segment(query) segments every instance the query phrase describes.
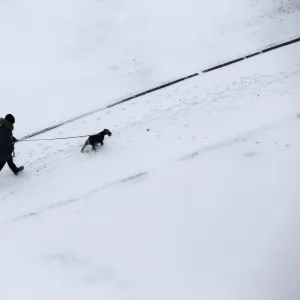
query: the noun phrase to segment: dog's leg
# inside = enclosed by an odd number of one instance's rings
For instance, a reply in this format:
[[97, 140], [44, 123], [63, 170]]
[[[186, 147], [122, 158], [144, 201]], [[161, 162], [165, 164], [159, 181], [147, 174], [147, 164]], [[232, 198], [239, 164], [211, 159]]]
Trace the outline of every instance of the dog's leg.
[[93, 150], [96, 151], [98, 147], [97, 143], [96, 145], [95, 143], [92, 147]]
[[85, 149], [89, 144], [89, 143], [87, 140], [81, 150], [82, 154], [83, 153]]

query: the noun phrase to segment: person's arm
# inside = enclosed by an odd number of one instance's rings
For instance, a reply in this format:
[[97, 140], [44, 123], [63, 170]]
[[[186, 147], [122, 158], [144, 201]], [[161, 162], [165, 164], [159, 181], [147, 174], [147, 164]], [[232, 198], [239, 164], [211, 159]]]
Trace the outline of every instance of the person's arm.
[[19, 141], [20, 140], [16, 139], [13, 135], [13, 143], [15, 143]]

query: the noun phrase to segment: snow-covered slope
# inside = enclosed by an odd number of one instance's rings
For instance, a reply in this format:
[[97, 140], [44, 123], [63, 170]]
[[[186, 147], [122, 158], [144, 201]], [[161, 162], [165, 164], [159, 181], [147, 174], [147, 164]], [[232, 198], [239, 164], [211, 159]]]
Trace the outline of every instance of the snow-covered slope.
[[284, 11], [279, 0], [260, 1], [246, 0], [207, 1], [191, 0], [162, 1], [118, 0], [105, 1], [61, 0], [19, 0], [11, 1], [5, 0], [0, 3], [0, 29], [0, 78], [1, 84], [0, 89], [1, 109], [15, 113], [21, 125], [16, 129], [20, 136], [56, 123], [137, 92], [156, 86], [161, 83], [202, 70], [221, 61], [234, 58], [273, 43], [289, 39], [300, 33], [299, 10], [288, 5]]
[[[197, 299], [201, 298], [210, 299], [292, 299], [297, 290], [298, 278], [290, 264], [297, 264], [298, 239], [294, 231], [298, 228], [299, 170], [299, 119], [295, 116], [299, 108], [299, 60], [288, 59], [300, 50], [298, 45], [259, 58], [255, 67], [250, 61], [176, 86], [138, 100], [103, 112], [49, 133], [45, 137], [59, 136], [96, 131], [104, 126], [112, 129], [114, 136], [95, 154], [79, 154], [82, 141], [19, 144], [18, 162], [26, 162], [27, 172], [17, 179], [7, 171], [1, 175], [1, 241], [39, 271], [30, 273], [25, 291], [33, 299], [40, 297], [41, 290], [34, 282], [39, 273], [50, 276], [43, 284], [53, 281], [57, 299], [105, 298], [110, 299]], [[23, 267], [13, 261], [8, 266], [17, 272], [16, 283], [24, 281]], [[11, 277], [5, 278], [6, 268], [3, 277], [11, 283]], [[2, 297], [9, 299], [9, 293]]]
[[[298, 299], [299, 291], [299, 188], [300, 112], [300, 74], [299, 43], [190, 80], [87, 117], [40, 136], [47, 138], [96, 133], [107, 126], [114, 134], [97, 153], [79, 153], [84, 139], [49, 142], [25, 142], [17, 144], [16, 162], [25, 164], [26, 172], [16, 178], [6, 169], [0, 173], [0, 298], [9, 300], [24, 299], [38, 300], [43, 299], [150, 299], [265, 300]], [[41, 106], [29, 107], [16, 96], [23, 88], [12, 94], [8, 82], [15, 88], [22, 80], [22, 76], [5, 77], [6, 83], [0, 92], [10, 91], [13, 102], [2, 104], [7, 109], [19, 108], [17, 128], [29, 115], [31, 119], [15, 132], [21, 134], [87, 110], [130, 92], [136, 91], [187, 72], [222, 61], [273, 41], [273, 36], [266, 31], [281, 24], [282, 31], [272, 32], [279, 40], [292, 36], [298, 31], [291, 19], [300, 14], [295, 10], [288, 14], [277, 12], [267, 1], [261, 16], [258, 3], [231, 0], [217, 9], [216, 2], [208, 4], [167, 2], [157, 7], [154, 2], [139, 4], [133, 1], [125, 3], [111, 2], [52, 1], [39, 4], [32, 1], [21, 7], [30, 11], [44, 11], [45, 15], [36, 20], [41, 27], [31, 27], [37, 31], [50, 24], [56, 24], [61, 30], [41, 43], [34, 41], [25, 43], [29, 48], [34, 44], [41, 46], [36, 53], [42, 56], [53, 50], [48, 41], [61, 38], [61, 42], [53, 45], [56, 51], [65, 47], [77, 53], [78, 57], [62, 56], [60, 65], [56, 57], [47, 67], [60, 66], [60, 79], [45, 69], [48, 78], [31, 73], [27, 78], [27, 95], [38, 93], [35, 85], [53, 87], [52, 102], [44, 115], [45, 97], [28, 97], [30, 102]], [[96, 66], [87, 63], [97, 58], [102, 71], [107, 59], [122, 59], [120, 48], [113, 47], [114, 39], [128, 41], [128, 49], [134, 49], [134, 41], [142, 39], [136, 50], [151, 73], [143, 83], [137, 73], [128, 81], [119, 73], [104, 77], [108, 80], [99, 87], [96, 83]], [[110, 19], [121, 21], [117, 30], [106, 35], [106, 54], [88, 54], [88, 40], [81, 40], [79, 44], [73, 42], [79, 28], [95, 42], [93, 32], [102, 28], [97, 22], [111, 29]], [[238, 37], [237, 47], [213, 38], [210, 31], [217, 31], [222, 27], [232, 42]], [[71, 96], [83, 94], [87, 86], [82, 80], [84, 76], [90, 76], [90, 93], [94, 97], [72, 102]], [[165, 8], [174, 5], [183, 17], [180, 34], [174, 34], [179, 17]], [[5, 9], [16, 15], [21, 2], [1, 2]], [[72, 60], [79, 72], [61, 72]], [[102, 102], [94, 101], [106, 87], [109, 96]], [[173, 36], [169, 39], [163, 39], [162, 23]], [[137, 12], [135, 21], [124, 22], [130, 12]], [[57, 86], [69, 79], [69, 92]], [[127, 39], [121, 32], [127, 28], [121, 24], [132, 27]], [[64, 104], [55, 96], [63, 91], [65, 99]], [[102, 6], [103, 19], [99, 21], [97, 7]], [[145, 41], [151, 37], [153, 48], [145, 47]], [[20, 58], [25, 70], [31, 63]], [[195, 38], [206, 39], [209, 43], [196, 42]], [[47, 23], [46, 15], [51, 22], [56, 15], [57, 22]], [[24, 30], [27, 35], [29, 23], [24, 23]], [[31, 61], [37, 63], [37, 55], [32, 55]], [[239, 15], [244, 8], [250, 15]], [[69, 110], [58, 110], [58, 103]], [[199, 18], [198, 37], [195, 23]], [[124, 72], [131, 72], [130, 67], [124, 67]], [[176, 55], [168, 56], [171, 48]], [[89, 30], [82, 30], [87, 23]], [[62, 26], [65, 17], [69, 21]], [[9, 40], [14, 34], [7, 34]]]

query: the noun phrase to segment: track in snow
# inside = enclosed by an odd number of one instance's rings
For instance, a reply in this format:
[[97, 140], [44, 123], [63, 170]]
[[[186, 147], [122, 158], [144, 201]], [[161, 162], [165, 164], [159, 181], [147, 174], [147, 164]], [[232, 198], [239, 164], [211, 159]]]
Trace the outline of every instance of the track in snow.
[[[106, 106], [83, 114], [52, 126], [46, 128], [25, 136], [22, 140], [30, 139], [31, 138], [52, 130], [73, 122], [83, 118], [101, 111], [132, 100], [146, 95], [165, 88], [178, 83], [195, 77], [200, 75], [198, 72], [193, 74], [189, 75], [167, 83], [151, 89], [137, 94], [121, 100]], [[274, 45], [273, 45], [262, 50], [242, 57], [228, 62], [226, 62], [202, 71], [202, 73], [208, 73], [231, 65], [262, 54], [284, 47], [295, 43], [300, 42], [300, 37], [289, 41]]]

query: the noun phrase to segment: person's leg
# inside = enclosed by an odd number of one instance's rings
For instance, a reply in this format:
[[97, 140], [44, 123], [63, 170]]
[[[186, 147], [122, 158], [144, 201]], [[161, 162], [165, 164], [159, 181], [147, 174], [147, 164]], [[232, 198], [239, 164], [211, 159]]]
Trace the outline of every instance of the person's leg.
[[2, 170], [6, 163], [7, 162], [0, 162], [0, 172]]
[[7, 162], [7, 163], [9, 167], [13, 172], [15, 174], [17, 174], [19, 172], [19, 168], [14, 164], [13, 159], [14, 158], [10, 157]]

